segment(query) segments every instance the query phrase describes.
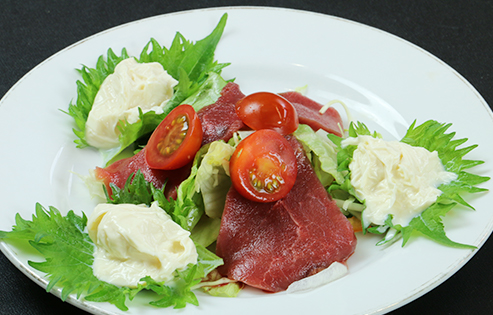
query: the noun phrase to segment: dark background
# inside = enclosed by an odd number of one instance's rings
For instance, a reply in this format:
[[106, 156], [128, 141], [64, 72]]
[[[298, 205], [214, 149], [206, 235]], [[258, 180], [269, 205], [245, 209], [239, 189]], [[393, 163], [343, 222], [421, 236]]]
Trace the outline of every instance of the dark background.
[[[489, 104], [493, 104], [493, 1], [464, 0], [456, 1], [439, 1], [435, 0], [421, 1], [347, 1], [342, 0], [282, 1], [161, 1], [154, 0], [140, 1], [108, 1], [24, 0], [20, 1], [0, 0], [0, 98], [4, 95], [18, 80], [38, 64], [60, 50], [91, 35], [121, 24], [156, 15], [185, 10], [209, 7], [247, 5], [285, 7], [328, 14], [360, 22], [383, 30], [405, 39], [425, 49], [455, 69], [474, 86]], [[491, 238], [474, 257], [463, 268], [437, 288], [422, 297], [391, 313], [396, 315], [409, 314], [493, 314], [493, 262], [493, 242]], [[61, 301], [37, 285], [15, 268], [5, 256], [0, 253], [0, 314], [87, 314], [68, 304]], [[351, 296], [348, 291], [348, 303], [355, 303]], [[395, 285], [399, 286], [399, 279], [395, 279]]]

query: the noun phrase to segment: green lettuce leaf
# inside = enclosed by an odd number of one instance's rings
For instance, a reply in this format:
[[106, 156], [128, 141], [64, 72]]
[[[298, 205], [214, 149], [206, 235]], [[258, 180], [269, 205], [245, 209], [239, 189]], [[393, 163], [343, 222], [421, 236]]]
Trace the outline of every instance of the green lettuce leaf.
[[[202, 157], [205, 148], [201, 148], [197, 153], [194, 160], [189, 177], [180, 184], [177, 189], [177, 199], [170, 204], [173, 208], [173, 216], [177, 218], [176, 222], [188, 231], [192, 231], [197, 224], [204, 213], [204, 207], [202, 199], [196, 190], [195, 183], [195, 179], [197, 172], [199, 161]], [[156, 199], [162, 203], [162, 198]]]
[[203, 279], [201, 283], [195, 287], [200, 287], [203, 292], [210, 294], [208, 295], [223, 297], [236, 297], [243, 288], [244, 284], [238, 282], [221, 276], [217, 270], [213, 270], [212, 272], [208, 274], [206, 278]]
[[205, 247], [207, 247], [214, 243], [218, 238], [221, 222], [221, 218], [211, 218], [205, 215], [203, 215], [193, 229], [190, 236], [195, 243]]
[[212, 218], [221, 218], [224, 207], [227, 193], [231, 186], [231, 180], [229, 174], [229, 161], [235, 149], [234, 147], [222, 141], [214, 141], [207, 146], [207, 151], [202, 158], [196, 174], [195, 183], [196, 191], [201, 193], [203, 200], [205, 213]]
[[231, 283], [213, 286], [205, 286], [201, 287], [202, 291], [210, 295], [220, 297], [235, 297], [240, 293], [243, 288], [242, 284], [237, 282], [233, 282]]
[[311, 161], [315, 172], [324, 186], [330, 185], [334, 180], [340, 184], [344, 182], [344, 178], [342, 173], [338, 172], [337, 167], [337, 157], [336, 148], [329, 138], [320, 136], [315, 133], [312, 128], [306, 125], [300, 124], [294, 134], [294, 135], [303, 145], [306, 151], [311, 158]]
[[[341, 145], [343, 138], [337, 136], [333, 134], [327, 134], [327, 136], [337, 147], [337, 172], [343, 176], [343, 179], [332, 183], [327, 190], [335, 200], [348, 200], [350, 199], [361, 204], [364, 204], [364, 200], [359, 200], [353, 187], [351, 184], [351, 174], [349, 169], [349, 165], [352, 159], [353, 153], [358, 146], [350, 145], [343, 148]], [[353, 123], [353, 122], [349, 125], [348, 132], [349, 137], [356, 137], [359, 135], [371, 135], [375, 137], [380, 135], [376, 133], [372, 134], [364, 124], [359, 122]], [[349, 214], [348, 209], [342, 209], [345, 214]], [[364, 232], [366, 232], [365, 228]]]
[[179, 221], [183, 228], [191, 231], [191, 237], [195, 242], [204, 246], [208, 246], [216, 240], [219, 233], [220, 219], [224, 206], [227, 193], [231, 185], [231, 181], [229, 177], [229, 166], [228, 162], [230, 157], [234, 151], [234, 147], [222, 141], [216, 141], [202, 147], [196, 155], [191, 170], [190, 176], [178, 186], [177, 193], [177, 198], [173, 205], [175, 208], [174, 213], [175, 217], [177, 211], [188, 214]]

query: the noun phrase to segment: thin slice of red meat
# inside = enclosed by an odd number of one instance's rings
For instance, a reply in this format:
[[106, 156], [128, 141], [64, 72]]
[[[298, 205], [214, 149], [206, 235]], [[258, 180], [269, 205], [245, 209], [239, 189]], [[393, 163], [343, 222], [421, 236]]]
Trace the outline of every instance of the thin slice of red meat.
[[178, 169], [169, 171], [163, 170], [151, 169], [147, 164], [145, 160], [145, 148], [138, 153], [131, 157], [119, 160], [104, 168], [96, 167], [95, 172], [96, 179], [100, 180], [105, 186], [110, 196], [112, 195], [112, 191], [109, 185], [111, 183], [115, 184], [118, 188], [123, 188], [128, 177], [140, 170], [146, 180], [152, 183], [157, 189], [162, 189], [166, 182], [165, 195], [169, 198], [176, 199], [176, 187], [185, 179], [189, 176], [190, 172], [191, 164], [190, 164]]
[[354, 251], [357, 242], [352, 226], [327, 193], [315, 174], [298, 141], [294, 138], [287, 136], [296, 153], [298, 169], [295, 185], [285, 198], [273, 203], [256, 203], [243, 197], [232, 188], [228, 193], [215, 253], [224, 259], [224, 265], [218, 269], [223, 275], [256, 288], [271, 292], [283, 291], [292, 283], [326, 268], [336, 261], [344, 263]]
[[308, 125], [316, 131], [321, 129], [341, 137], [342, 120], [336, 109], [330, 107], [322, 115], [319, 110], [324, 106], [319, 103], [314, 101], [298, 92], [291, 91], [279, 94], [292, 103], [298, 113], [299, 123]]
[[218, 140], [228, 141], [233, 135], [237, 131], [245, 127], [245, 125], [237, 115], [235, 111], [235, 104], [245, 96], [239, 88], [238, 84], [230, 82], [224, 87], [218, 100], [213, 104], [205, 107], [198, 111], [197, 113], [202, 125], [203, 135], [202, 145]]

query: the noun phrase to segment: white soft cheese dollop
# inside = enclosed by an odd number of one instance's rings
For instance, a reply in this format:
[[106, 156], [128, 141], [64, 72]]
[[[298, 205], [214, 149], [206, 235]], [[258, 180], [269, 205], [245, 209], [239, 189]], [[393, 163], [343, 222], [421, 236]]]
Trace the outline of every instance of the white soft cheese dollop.
[[455, 173], [445, 171], [436, 151], [431, 152], [421, 147], [414, 147], [398, 141], [386, 141], [368, 136], [357, 136], [359, 137], [346, 139], [342, 142], [342, 146], [357, 145], [357, 149], [354, 151], [353, 158], [349, 166], [351, 173], [351, 183], [355, 190], [358, 198], [366, 200], [366, 207], [363, 213], [363, 222], [370, 222], [381, 226], [387, 218], [389, 214], [393, 214], [393, 224], [408, 225], [412, 218], [418, 215], [436, 201], [441, 192], [437, 187], [442, 184], [451, 182], [458, 177]]
[[178, 82], [174, 79], [163, 69], [162, 65], [156, 62], [148, 63], [139, 63], [133, 58], [129, 58], [122, 61], [115, 67], [115, 71], [104, 80], [96, 96], [87, 120], [85, 134], [87, 142], [92, 146], [102, 149], [109, 149], [118, 146], [118, 133], [117, 126], [120, 120], [127, 120], [130, 124], [138, 121], [139, 115], [138, 108], [140, 107], [143, 112], [154, 111], [158, 114], [162, 113], [164, 105], [173, 95], [173, 88]]
[[182, 228], [170, 218], [168, 214], [154, 202], [149, 208], [145, 205], [121, 204], [116, 205], [110, 204], [98, 204], [88, 220], [88, 232], [90, 237], [97, 246], [94, 257], [93, 268], [94, 275], [99, 279], [118, 286], [135, 287], [142, 277], [150, 276], [157, 281], [170, 281], [173, 277], [173, 272], [177, 269], [185, 269], [189, 263], [197, 264], [197, 253], [194, 243], [189, 237], [190, 233]]

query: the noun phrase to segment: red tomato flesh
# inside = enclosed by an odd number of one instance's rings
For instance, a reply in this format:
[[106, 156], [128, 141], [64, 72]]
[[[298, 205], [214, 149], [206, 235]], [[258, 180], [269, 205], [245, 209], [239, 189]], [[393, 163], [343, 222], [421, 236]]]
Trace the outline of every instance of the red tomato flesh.
[[146, 146], [146, 161], [149, 167], [156, 169], [167, 170], [177, 169], [189, 163], [194, 157], [196, 153], [200, 148], [203, 134], [201, 122], [192, 106], [188, 105], [180, 105], [169, 113], [152, 134]]
[[237, 102], [235, 107], [236, 113], [241, 120], [248, 126], [254, 130], [267, 129], [271, 129], [276, 131], [282, 135], [287, 135], [295, 131], [298, 126], [298, 115], [293, 105], [283, 97], [277, 94], [268, 92], [258, 92], [249, 95]]
[[259, 202], [271, 202], [276, 201], [286, 196], [293, 186], [296, 179], [297, 171], [297, 165], [294, 151], [287, 140], [276, 131], [268, 129], [263, 129], [255, 132], [240, 142], [232, 156], [230, 162], [230, 174], [233, 186], [241, 195], [248, 199]]

